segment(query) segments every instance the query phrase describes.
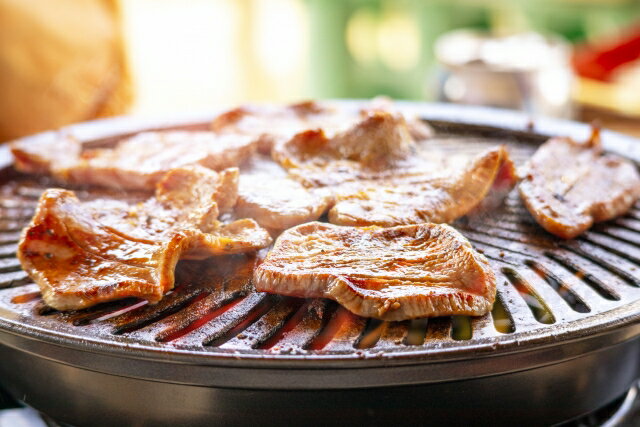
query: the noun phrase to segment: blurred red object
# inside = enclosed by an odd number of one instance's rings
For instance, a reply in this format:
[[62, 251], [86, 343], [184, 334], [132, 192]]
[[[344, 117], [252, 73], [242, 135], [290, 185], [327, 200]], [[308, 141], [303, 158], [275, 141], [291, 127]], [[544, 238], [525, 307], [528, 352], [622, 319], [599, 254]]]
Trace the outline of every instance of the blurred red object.
[[633, 28], [626, 33], [624, 37], [618, 39], [614, 42], [610, 42], [596, 46], [591, 46], [587, 45], [576, 48], [573, 58], [573, 65], [576, 73], [582, 77], [603, 81], [610, 81], [616, 69], [623, 65], [640, 59], [640, 23], [637, 27]]

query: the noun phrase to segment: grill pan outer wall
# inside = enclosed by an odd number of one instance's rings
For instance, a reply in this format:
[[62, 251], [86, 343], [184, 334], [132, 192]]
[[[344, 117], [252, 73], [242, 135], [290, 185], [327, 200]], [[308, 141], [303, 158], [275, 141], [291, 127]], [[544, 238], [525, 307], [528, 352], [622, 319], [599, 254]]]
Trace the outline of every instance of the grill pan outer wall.
[[[622, 395], [639, 376], [640, 344], [637, 339], [557, 363], [501, 375], [450, 382], [417, 385], [335, 390], [256, 390], [197, 386], [106, 374], [50, 360], [35, 354], [0, 345], [0, 376], [13, 396], [60, 421], [79, 426], [102, 426], [125, 425], [147, 426], [234, 425], [240, 424], [279, 425], [308, 423], [314, 425], [320, 423], [386, 425], [396, 424], [491, 425], [549, 425], [584, 414]], [[344, 369], [345, 383], [354, 375], [368, 375], [366, 370]], [[126, 358], [113, 362], [127, 364]]]
[[[470, 352], [438, 360], [437, 365], [450, 372], [450, 380], [429, 381], [426, 367], [434, 364], [427, 352], [414, 358], [388, 356], [388, 367], [379, 361], [335, 360], [328, 363], [325, 372], [320, 361], [310, 361], [316, 374], [308, 377], [310, 383], [326, 374], [343, 386], [321, 387], [322, 382], [288, 388], [286, 374], [269, 362], [261, 369], [259, 359], [230, 361], [227, 376], [234, 376], [205, 386], [196, 379], [181, 375], [179, 365], [195, 367], [199, 362], [181, 357], [171, 362], [171, 352], [154, 360], [136, 359], [124, 348], [114, 349], [99, 345], [70, 346], [51, 338], [0, 327], [0, 381], [15, 397], [61, 421], [77, 425], [210, 425], [217, 422], [275, 424], [334, 422], [366, 422], [370, 424], [423, 423], [514, 425], [546, 425], [581, 415], [622, 395], [640, 375], [640, 348], [638, 316], [627, 311], [620, 325], [612, 327], [611, 315], [606, 329], [590, 328], [589, 335], [556, 343], [551, 335], [537, 348], [529, 346], [504, 357], [501, 351], [474, 355]], [[508, 135], [529, 133], [529, 120], [523, 115], [486, 109], [443, 105], [406, 103], [402, 107], [442, 126], [456, 127], [475, 135]], [[207, 121], [205, 117], [157, 124], [121, 119], [98, 121], [74, 126], [74, 131], [82, 140], [84, 135], [121, 135], [138, 130]], [[543, 134], [558, 134], [584, 138], [588, 131], [586, 126], [564, 121], [541, 120], [534, 125]], [[640, 143], [630, 138], [605, 132], [605, 148], [640, 161]], [[251, 385], [255, 375], [271, 370], [285, 385], [274, 384], [272, 389]], [[367, 364], [385, 370], [383, 377], [405, 376], [395, 381], [384, 378], [365, 388], [360, 387], [362, 376], [376, 375], [375, 370], [365, 369]], [[489, 365], [491, 374], [484, 369], [462, 368], [466, 362], [470, 366]], [[223, 372], [224, 367], [198, 366], [216, 372]], [[8, 164], [5, 150], [1, 150], [0, 163]], [[134, 366], [146, 366], [142, 375]], [[304, 367], [305, 360], [297, 360], [295, 364]]]

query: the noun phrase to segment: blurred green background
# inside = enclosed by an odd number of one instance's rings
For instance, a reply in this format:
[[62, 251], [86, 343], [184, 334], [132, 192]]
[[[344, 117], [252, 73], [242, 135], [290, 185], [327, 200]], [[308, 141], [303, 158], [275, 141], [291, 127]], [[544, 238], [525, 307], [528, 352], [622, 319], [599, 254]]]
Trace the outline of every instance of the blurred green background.
[[[393, 97], [411, 99], [434, 99], [436, 95], [437, 69], [432, 47], [437, 37], [445, 32], [459, 28], [474, 28], [505, 34], [531, 30], [543, 33], [557, 33], [573, 43], [596, 42], [613, 38], [628, 30], [631, 26], [640, 24], [640, 2], [635, 0], [606, 1], [554, 0], [525, 1], [457, 0], [348, 0], [344, 1], [305, 0], [309, 10], [311, 35], [310, 77], [308, 89], [313, 97], [369, 97], [382, 93]], [[390, 47], [385, 45], [385, 37]]]

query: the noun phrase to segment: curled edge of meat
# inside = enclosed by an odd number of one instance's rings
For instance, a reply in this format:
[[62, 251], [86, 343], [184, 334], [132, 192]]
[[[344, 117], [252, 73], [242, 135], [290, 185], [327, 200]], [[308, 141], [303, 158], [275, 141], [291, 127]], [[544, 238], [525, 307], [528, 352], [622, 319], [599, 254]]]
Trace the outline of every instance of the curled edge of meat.
[[[301, 225], [285, 231], [278, 239], [264, 261], [254, 271], [254, 286], [259, 291], [302, 297], [330, 298], [356, 315], [390, 321], [406, 320], [415, 318], [460, 315], [481, 316], [492, 310], [496, 292], [496, 277], [486, 258], [474, 250], [469, 241], [456, 230], [445, 224], [417, 224], [390, 228], [370, 227], [346, 227], [314, 222]], [[323, 231], [335, 229], [356, 230], [347, 240], [350, 247], [359, 236], [364, 239], [375, 239], [376, 234], [388, 236], [427, 235], [445, 245], [443, 257], [455, 257], [468, 263], [458, 267], [456, 273], [470, 276], [470, 280], [455, 279], [451, 286], [442, 286], [445, 277], [431, 284], [410, 279], [391, 279], [367, 277], [365, 272], [348, 274], [340, 271], [341, 263], [336, 263], [332, 272], [300, 272], [290, 267], [289, 262], [295, 263], [297, 254], [301, 249], [313, 251], [314, 243], [329, 238], [322, 235]], [[288, 255], [292, 255], [292, 262], [287, 259]], [[310, 240], [303, 239], [309, 234]]]

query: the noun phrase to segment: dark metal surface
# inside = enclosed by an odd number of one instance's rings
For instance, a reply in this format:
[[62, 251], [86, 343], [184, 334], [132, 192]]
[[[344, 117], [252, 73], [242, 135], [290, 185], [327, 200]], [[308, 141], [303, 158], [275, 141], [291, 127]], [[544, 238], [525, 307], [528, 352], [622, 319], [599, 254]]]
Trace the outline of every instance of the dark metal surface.
[[[87, 423], [98, 406], [111, 424], [133, 420], [154, 425], [177, 420], [230, 422], [239, 414], [256, 421], [288, 411], [297, 419], [349, 420], [354, 422], [406, 420], [407, 411], [435, 420], [450, 418], [453, 410], [461, 421], [477, 421], [499, 409], [505, 425], [521, 417], [528, 410], [544, 411], [544, 421], [555, 422], [576, 416], [619, 396], [639, 377], [640, 293], [640, 205], [624, 217], [596, 227], [574, 241], [560, 241], [538, 228], [513, 192], [499, 210], [486, 215], [466, 218], [456, 225], [491, 262], [499, 278], [497, 303], [493, 313], [477, 318], [443, 318], [398, 322], [382, 322], [360, 318], [328, 301], [295, 299], [256, 293], [249, 287], [207, 282], [182, 283], [156, 307], [128, 300], [74, 313], [60, 313], [47, 309], [14, 256], [20, 228], [29, 220], [40, 192], [50, 184], [13, 176], [0, 189], [0, 288], [0, 334], [1, 376], [12, 393], [46, 412], [69, 411], [56, 417], [77, 424]], [[428, 143], [438, 149], [471, 153], [497, 143], [507, 143], [516, 162], [524, 161], [546, 137], [532, 132], [525, 116], [492, 110], [403, 103], [404, 109], [418, 113], [436, 127], [439, 136]], [[164, 122], [139, 123], [130, 119], [111, 119], [66, 129], [91, 145], [108, 143], [125, 133], [166, 126]], [[584, 124], [539, 121], [533, 127], [558, 134], [587, 135]], [[638, 152], [627, 137], [603, 132], [605, 147], [635, 157]], [[167, 124], [190, 128], [206, 128], [207, 119], [195, 118]], [[52, 132], [34, 138], [55, 138]], [[469, 415], [459, 412], [471, 404]], [[61, 409], [62, 400], [74, 404]]]

